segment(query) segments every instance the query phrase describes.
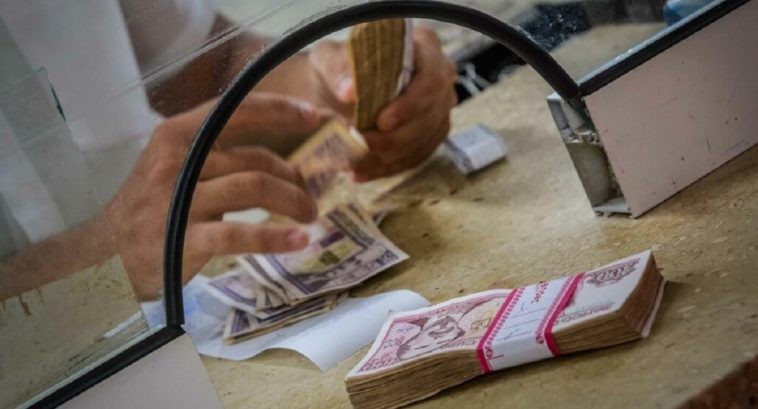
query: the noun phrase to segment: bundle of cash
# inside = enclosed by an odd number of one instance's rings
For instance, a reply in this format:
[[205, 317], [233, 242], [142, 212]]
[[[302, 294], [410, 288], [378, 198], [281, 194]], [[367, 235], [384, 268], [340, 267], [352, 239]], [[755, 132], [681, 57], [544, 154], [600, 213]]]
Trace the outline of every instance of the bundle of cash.
[[352, 30], [348, 44], [353, 78], [355, 82], [357, 97], [354, 114], [355, 127], [351, 127], [337, 119], [328, 122], [293, 153], [288, 160], [303, 176], [307, 190], [317, 198], [322, 198], [331, 187], [338, 176], [351, 169], [353, 165], [368, 153], [368, 147], [360, 132], [375, 127], [376, 119], [381, 109], [390, 101], [398, 95], [410, 80], [413, 68], [413, 49], [412, 32], [410, 20], [395, 19], [376, 21], [357, 25]]
[[351, 65], [357, 96], [357, 102], [355, 108], [355, 125], [358, 130], [363, 131], [375, 128], [377, 116], [383, 107], [400, 93], [410, 80], [413, 69], [413, 59], [414, 55], [411, 20], [403, 19], [386, 19], [359, 24], [352, 29], [348, 40]]
[[434, 306], [390, 316], [367, 354], [347, 376], [346, 385], [352, 405], [357, 408], [396, 408], [420, 400], [485, 373], [563, 354], [615, 345], [645, 337], [649, 334], [663, 292], [664, 280], [658, 271], [651, 252], [647, 251], [588, 272], [513, 290], [490, 290], [454, 299]]
[[409, 257], [380, 232], [369, 214], [355, 204], [339, 205], [329, 211], [308, 228], [311, 239], [308, 247], [302, 251], [278, 254], [247, 254], [237, 257], [241, 267], [208, 281], [208, 291], [222, 301], [232, 307], [223, 338], [228, 342], [234, 342], [261, 334], [333, 308], [341, 299], [340, 294], [394, 265], [403, 261]]

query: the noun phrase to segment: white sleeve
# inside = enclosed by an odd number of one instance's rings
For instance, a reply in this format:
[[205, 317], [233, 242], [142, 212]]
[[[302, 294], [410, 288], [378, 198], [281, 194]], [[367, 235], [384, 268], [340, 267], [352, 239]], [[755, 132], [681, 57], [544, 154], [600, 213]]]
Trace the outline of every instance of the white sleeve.
[[74, 139], [83, 150], [112, 146], [121, 142], [150, 135], [155, 116], [150, 110], [144, 88], [140, 84], [140, 72], [133, 54], [125, 22], [117, 0], [67, 0], [51, 2], [28, 1], [14, 2], [12, 8], [0, 0], [0, 17], [32, 70], [44, 68], [59, 100]]
[[62, 216], [50, 193], [23, 150], [19, 141], [4, 114], [0, 111], [0, 142], [3, 147], [3, 156], [0, 160], [0, 194], [4, 199], [9, 213], [32, 242], [37, 242], [55, 233], [62, 231], [65, 226]]
[[196, 50], [205, 43], [212, 29], [217, 15], [216, 8], [218, 0], [119, 0], [129, 31], [135, 53], [143, 74], [147, 74], [176, 61]]

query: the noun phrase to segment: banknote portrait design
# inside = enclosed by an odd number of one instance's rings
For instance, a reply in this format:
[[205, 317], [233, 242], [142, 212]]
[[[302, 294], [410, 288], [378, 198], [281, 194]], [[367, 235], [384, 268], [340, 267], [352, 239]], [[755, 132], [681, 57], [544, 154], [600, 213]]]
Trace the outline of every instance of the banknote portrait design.
[[397, 353], [397, 359], [402, 360], [411, 359], [435, 350], [464, 335], [466, 332], [459, 327], [457, 319], [449, 315], [446, 315], [433, 321], [425, 327], [415, 336], [410, 339], [399, 347]]
[[421, 327], [419, 333], [409, 339], [398, 348], [397, 357], [400, 361], [414, 358], [433, 351], [467, 345], [478, 342], [501, 305], [505, 297], [499, 297], [491, 299], [481, 299], [471, 303], [466, 303], [464, 310], [447, 313], [419, 320], [413, 323]]
[[337, 287], [368, 274], [398, 259], [397, 254], [383, 243], [373, 238], [344, 212], [334, 211], [327, 215], [328, 224], [324, 226], [327, 233], [319, 240], [312, 243], [305, 251], [281, 255], [266, 255], [265, 258], [282, 278], [305, 293], [315, 293], [326, 286]]

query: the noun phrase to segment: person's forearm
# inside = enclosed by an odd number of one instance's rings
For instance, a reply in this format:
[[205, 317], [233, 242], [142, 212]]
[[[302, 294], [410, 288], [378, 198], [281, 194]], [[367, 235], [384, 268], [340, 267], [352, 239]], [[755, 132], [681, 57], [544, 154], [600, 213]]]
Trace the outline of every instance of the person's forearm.
[[[264, 77], [254, 89], [254, 91], [271, 92], [297, 97], [318, 105], [324, 105], [318, 75], [308, 62], [307, 53], [301, 52], [296, 54], [282, 63]], [[247, 63], [255, 57], [271, 40], [252, 33], [245, 33], [228, 42], [226, 49], [226, 72], [219, 78], [225, 88]], [[222, 56], [216, 55], [216, 59], [224, 60]]]
[[[256, 91], [274, 92], [300, 98], [317, 105], [324, 105], [320, 91], [317, 73], [311, 67], [308, 63], [307, 52], [300, 52], [289, 58], [262, 79], [260, 83], [255, 87]], [[233, 71], [235, 75], [244, 67], [246, 61], [241, 61], [239, 65]]]
[[[151, 106], [165, 116], [171, 116], [188, 110], [219, 95], [247, 63], [269, 43], [270, 39], [246, 31], [210, 49], [190, 62], [168, 78], [163, 79], [157, 84], [147, 87]], [[255, 91], [274, 92], [300, 98], [319, 106], [335, 109], [341, 108], [339, 103], [322, 85], [316, 72], [309, 63], [307, 53], [298, 53], [274, 69], [255, 87]], [[232, 23], [219, 15], [211, 35], [225, 32], [232, 27]]]
[[[165, 117], [170, 117], [187, 111], [217, 96], [227, 85], [231, 78], [230, 73], [232, 69], [238, 65], [238, 60], [243, 56], [238, 56], [236, 51], [239, 47], [240, 37], [247, 37], [245, 34], [225, 40], [212, 46], [177, 70], [157, 80], [147, 84], [147, 92], [151, 107]], [[223, 34], [232, 28], [232, 24], [221, 15], [217, 16], [208, 38]], [[265, 41], [249, 38], [250, 52], [255, 52], [265, 46]]]
[[102, 263], [112, 257], [116, 252], [108, 223], [101, 217], [97, 217], [73, 229], [58, 234], [0, 260], [0, 301], [19, 295], [48, 283], [58, 280], [68, 275]]

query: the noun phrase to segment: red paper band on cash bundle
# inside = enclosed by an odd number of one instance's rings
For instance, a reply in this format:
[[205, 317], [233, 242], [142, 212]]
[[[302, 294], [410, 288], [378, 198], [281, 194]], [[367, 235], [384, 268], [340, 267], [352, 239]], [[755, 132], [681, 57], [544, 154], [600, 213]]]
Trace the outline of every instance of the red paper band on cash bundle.
[[555, 356], [560, 354], [552, 334], [552, 328], [558, 316], [570, 300], [583, 276], [582, 273], [577, 275], [516, 289], [510, 292], [488, 327], [477, 347], [477, 354], [483, 373], [536, 361]]

